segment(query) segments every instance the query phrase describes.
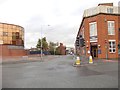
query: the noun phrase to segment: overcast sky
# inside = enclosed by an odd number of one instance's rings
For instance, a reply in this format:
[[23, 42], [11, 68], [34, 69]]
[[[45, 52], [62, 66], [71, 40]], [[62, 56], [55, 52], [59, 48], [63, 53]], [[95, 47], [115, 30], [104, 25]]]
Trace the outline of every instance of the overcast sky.
[[20, 26], [24, 27], [25, 31], [25, 48], [28, 48], [35, 47], [39, 38], [41, 38], [41, 30], [42, 32], [42, 37], [44, 37], [44, 35], [47, 39], [47, 41], [60, 42], [61, 42], [68, 47], [74, 47], [75, 38], [77, 34], [79, 27], [80, 26], [84, 10], [92, 7], [96, 7], [99, 3], [109, 3], [113, 2], [115, 6], [119, 6], [118, 5], [119, 0], [0, 0], [0, 22], [14, 24], [20, 25]]

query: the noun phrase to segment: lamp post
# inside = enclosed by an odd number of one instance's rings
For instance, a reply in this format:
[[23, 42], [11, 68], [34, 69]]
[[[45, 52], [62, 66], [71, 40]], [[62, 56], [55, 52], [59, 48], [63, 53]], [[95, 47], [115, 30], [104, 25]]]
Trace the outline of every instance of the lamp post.
[[[43, 59], [43, 54], [42, 56], [43, 52], [42, 54], [43, 50], [42, 51], [43, 47], [42, 43], [43, 45], [42, 40], [42, 25], [41, 28], [41, 62]], [[46, 25], [49, 26], [51, 25]]]
[[42, 57], [42, 25], [41, 28], [41, 62], [43, 60]]
[[56, 44], [54, 47], [54, 56], [56, 53]]

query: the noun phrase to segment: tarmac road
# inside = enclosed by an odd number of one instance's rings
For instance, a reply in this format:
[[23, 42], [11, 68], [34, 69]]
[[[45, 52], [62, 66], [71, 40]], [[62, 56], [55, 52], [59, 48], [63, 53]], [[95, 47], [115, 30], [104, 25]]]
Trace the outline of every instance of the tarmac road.
[[[82, 63], [82, 66], [78, 67], [73, 67], [73, 64], [75, 60], [69, 55], [65, 56], [60, 56], [56, 58], [57, 57], [52, 56], [52, 58], [45, 58], [48, 59], [43, 62], [39, 62], [21, 63], [13, 63], [3, 64], [2, 67], [2, 87], [5, 88], [118, 88], [118, 62], [109, 62], [95, 61], [95, 63], [90, 65], [91, 64], [89, 64]], [[87, 60], [83, 62], [85, 62], [87, 63]]]

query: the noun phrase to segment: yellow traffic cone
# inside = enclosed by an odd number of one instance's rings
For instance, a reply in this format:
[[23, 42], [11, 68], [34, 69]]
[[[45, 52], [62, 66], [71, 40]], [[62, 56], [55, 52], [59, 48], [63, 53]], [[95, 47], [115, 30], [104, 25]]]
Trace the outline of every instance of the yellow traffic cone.
[[92, 64], [93, 64], [93, 61], [92, 56], [89, 56], [89, 63]]
[[78, 56], [77, 59], [75, 63], [76, 65], [80, 65], [80, 58]]

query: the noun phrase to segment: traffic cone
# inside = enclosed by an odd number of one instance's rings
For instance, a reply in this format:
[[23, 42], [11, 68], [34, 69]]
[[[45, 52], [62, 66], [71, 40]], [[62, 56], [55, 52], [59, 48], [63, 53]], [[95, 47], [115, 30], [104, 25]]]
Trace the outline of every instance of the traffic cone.
[[89, 56], [89, 64], [93, 64], [93, 61], [92, 56]]
[[75, 65], [80, 65], [80, 58], [78, 56], [77, 59], [75, 63]]

